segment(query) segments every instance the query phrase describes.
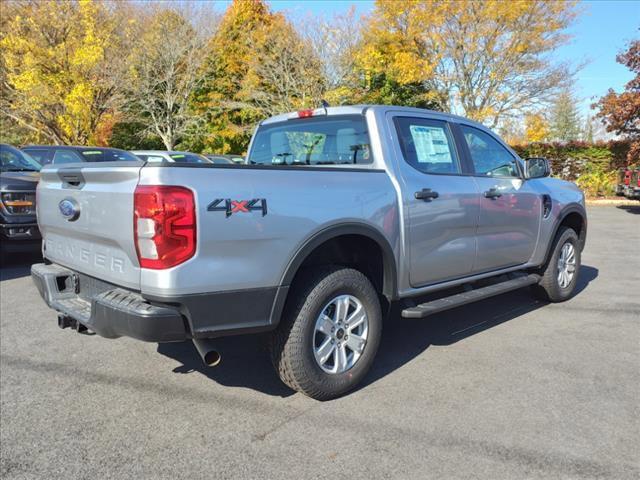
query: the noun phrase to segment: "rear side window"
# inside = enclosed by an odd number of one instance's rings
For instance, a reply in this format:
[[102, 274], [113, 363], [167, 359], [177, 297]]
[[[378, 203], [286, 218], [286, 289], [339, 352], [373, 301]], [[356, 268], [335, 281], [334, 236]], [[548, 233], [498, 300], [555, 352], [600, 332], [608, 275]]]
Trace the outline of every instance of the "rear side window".
[[247, 163], [252, 164], [280, 166], [285, 165], [328, 165], [359, 165], [372, 163], [372, 158], [369, 137], [364, 116], [359, 115], [343, 115], [339, 116], [325, 116], [296, 119], [260, 126], [254, 139]]
[[411, 117], [395, 117], [395, 122], [402, 152], [406, 161], [416, 169], [425, 173], [442, 174], [460, 174], [461, 170], [454, 146], [453, 140], [447, 124], [443, 121]]
[[59, 164], [72, 163], [83, 162], [83, 159], [77, 154], [73, 151], [69, 150], [60, 149], [55, 152], [53, 159], [53, 164]]

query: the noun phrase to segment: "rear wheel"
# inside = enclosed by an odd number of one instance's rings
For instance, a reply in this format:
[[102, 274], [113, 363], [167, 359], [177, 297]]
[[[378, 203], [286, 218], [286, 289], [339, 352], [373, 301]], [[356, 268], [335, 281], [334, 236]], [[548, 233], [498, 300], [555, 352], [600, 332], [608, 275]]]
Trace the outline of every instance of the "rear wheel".
[[377, 292], [367, 277], [355, 269], [331, 266], [312, 272], [307, 272], [294, 284], [281, 324], [272, 337], [271, 352], [274, 365], [284, 383], [293, 389], [320, 400], [333, 398], [353, 389], [367, 373], [374, 359], [380, 340], [382, 325], [382, 315]]
[[578, 237], [576, 233], [573, 229], [566, 227], [561, 227], [556, 236], [552, 252], [548, 261], [541, 271], [541, 279], [538, 285], [534, 286], [534, 291], [538, 297], [544, 300], [554, 302], [561, 302], [570, 298], [573, 294], [575, 290], [581, 264], [581, 254]]

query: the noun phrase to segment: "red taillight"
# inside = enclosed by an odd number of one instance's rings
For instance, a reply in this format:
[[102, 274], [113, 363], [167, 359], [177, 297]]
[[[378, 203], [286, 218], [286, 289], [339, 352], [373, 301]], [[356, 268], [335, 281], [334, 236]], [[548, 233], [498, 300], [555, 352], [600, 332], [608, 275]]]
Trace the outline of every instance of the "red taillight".
[[314, 110], [312, 109], [307, 109], [303, 110], [300, 110], [296, 113], [298, 113], [298, 118], [308, 118], [313, 116], [314, 112]]
[[134, 233], [136, 244], [136, 249], [141, 267], [152, 269], [163, 269], [172, 267], [186, 261], [194, 255], [196, 248], [196, 224], [195, 205], [193, 192], [187, 188], [176, 186], [137, 186], [134, 195]]

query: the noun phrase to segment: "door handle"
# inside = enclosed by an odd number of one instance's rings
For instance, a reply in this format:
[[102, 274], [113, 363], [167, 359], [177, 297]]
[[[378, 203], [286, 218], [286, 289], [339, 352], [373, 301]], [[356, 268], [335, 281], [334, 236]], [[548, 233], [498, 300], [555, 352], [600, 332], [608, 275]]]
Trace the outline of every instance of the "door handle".
[[428, 201], [435, 199], [439, 197], [439, 193], [430, 189], [426, 188], [428, 189], [422, 189], [421, 191], [415, 192], [414, 197], [419, 200], [423, 200]]
[[495, 188], [488, 189], [490, 190], [484, 192], [484, 197], [487, 198], [494, 199], [498, 198], [502, 196], [502, 193], [500, 192]]

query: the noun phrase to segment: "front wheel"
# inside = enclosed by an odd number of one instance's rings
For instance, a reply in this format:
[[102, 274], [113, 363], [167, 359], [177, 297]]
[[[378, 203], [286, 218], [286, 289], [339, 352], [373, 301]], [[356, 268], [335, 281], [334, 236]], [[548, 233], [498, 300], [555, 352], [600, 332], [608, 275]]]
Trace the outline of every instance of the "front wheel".
[[562, 227], [557, 234], [554, 242], [554, 246], [548, 261], [541, 271], [541, 279], [538, 285], [533, 288], [538, 297], [544, 300], [554, 302], [561, 302], [567, 300], [574, 294], [581, 265], [581, 254], [578, 236], [574, 230], [566, 227]]
[[271, 349], [273, 363], [283, 382], [293, 389], [319, 400], [331, 399], [353, 389], [363, 378], [369, 370], [378, 348], [382, 327], [382, 315], [377, 292], [367, 277], [355, 269], [330, 266], [314, 272], [305, 272], [293, 287], [282, 321], [272, 338]]

